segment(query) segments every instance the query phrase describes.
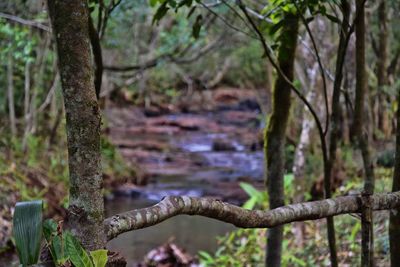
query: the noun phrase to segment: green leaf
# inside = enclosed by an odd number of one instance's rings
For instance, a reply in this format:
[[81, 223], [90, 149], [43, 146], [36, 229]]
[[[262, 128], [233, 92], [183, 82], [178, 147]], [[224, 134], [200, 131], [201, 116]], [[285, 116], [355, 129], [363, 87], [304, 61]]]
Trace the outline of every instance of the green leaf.
[[46, 240], [51, 240], [53, 234], [54, 236], [57, 232], [57, 224], [54, 220], [50, 219], [46, 220], [45, 220], [43, 224], [43, 233], [44, 235]]
[[200, 257], [201, 258], [208, 263], [213, 263], [214, 261], [213, 257], [208, 253], [204, 251], [200, 251], [198, 252]]
[[342, 24], [341, 23], [340, 19], [332, 15], [328, 14], [326, 14], [326, 17], [333, 22], [338, 24]]
[[201, 28], [203, 22], [202, 19], [202, 15], [200, 15], [202, 14], [198, 15], [195, 22], [193, 26], [192, 34], [195, 39], [197, 39], [199, 36]]
[[261, 192], [255, 188], [250, 184], [242, 182], [241, 181], [240, 185], [243, 190], [251, 197], [256, 197], [258, 199], [262, 199], [263, 197]]
[[92, 262], [88, 254], [83, 248], [77, 239], [69, 232], [65, 232], [64, 236], [65, 236], [66, 251], [67, 251], [70, 261], [77, 267], [94, 267]]
[[18, 202], [16, 205], [13, 220], [13, 234], [15, 241], [16, 248], [18, 253], [21, 264], [24, 266], [35, 264], [38, 262], [40, 252], [42, 233], [42, 213], [43, 203], [40, 199], [36, 201], [22, 202]]
[[167, 2], [168, 4], [167, 0], [166, 2], [162, 3], [158, 9], [157, 10], [153, 18], [152, 24], [157, 23], [163, 18], [169, 9], [167, 6]]
[[297, 264], [298, 265], [304, 267], [302, 266], [307, 266], [306, 262], [302, 260], [294, 255], [290, 255], [290, 260]]
[[150, 6], [152, 7], [156, 6], [156, 4], [160, 1], [158, 0], [150, 0]]
[[181, 1], [180, 1], [176, 8], [177, 9], [178, 9], [183, 6], [186, 5], [187, 7], [191, 7], [193, 2], [193, 0], [183, 0]]
[[270, 34], [272, 35], [276, 33], [286, 22], [286, 20], [285, 19], [281, 19], [280, 21], [273, 25], [270, 29]]
[[350, 238], [351, 243], [355, 242], [355, 241], [357, 234], [361, 229], [361, 224], [359, 222], [355, 222], [357, 223], [353, 226], [355, 227], [352, 227]]
[[294, 175], [291, 173], [287, 174], [285, 174], [284, 177], [284, 188], [288, 188], [292, 186], [294, 179]]
[[54, 220], [50, 219], [44, 222], [43, 227], [43, 232], [53, 260], [56, 264], [58, 266], [60, 266], [64, 264], [68, 259], [68, 257], [65, 252], [65, 242], [62, 233], [60, 234], [57, 229], [58, 225]]
[[257, 203], [257, 198], [253, 196], [254, 197], [252, 197], [245, 202], [242, 207], [246, 209], [250, 209], [250, 210], [254, 208]]
[[91, 251], [90, 254], [95, 267], [105, 267], [107, 262], [107, 252], [109, 251], [102, 249], [98, 249], [100, 250]]
[[193, 6], [190, 10], [187, 16], [187, 18], [191, 18], [190, 17], [194, 12], [196, 10], [196, 6]]

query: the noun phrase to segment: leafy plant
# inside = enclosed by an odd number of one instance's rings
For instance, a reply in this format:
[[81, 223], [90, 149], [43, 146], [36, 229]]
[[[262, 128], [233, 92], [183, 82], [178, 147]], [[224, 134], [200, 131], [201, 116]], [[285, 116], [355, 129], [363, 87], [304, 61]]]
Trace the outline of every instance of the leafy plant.
[[42, 235], [42, 211], [43, 203], [40, 199], [35, 201], [23, 202], [19, 202], [16, 204], [15, 211], [13, 219], [13, 234], [18, 255], [22, 266], [26, 266], [34, 264], [38, 262], [40, 251]]
[[[264, 209], [268, 208], [267, 206], [268, 200], [268, 196], [266, 192], [265, 191], [261, 191], [257, 189], [252, 185], [247, 183], [241, 182], [240, 187], [248, 194], [249, 198], [242, 206], [243, 208], [250, 209], [259, 208]], [[285, 192], [289, 199], [294, 193], [293, 186], [292, 187], [294, 178], [293, 174], [286, 174], [284, 177], [284, 188]]]
[[71, 262], [76, 266], [83, 267], [92, 267], [94, 266], [88, 254], [83, 248], [80, 244], [78, 240], [69, 232], [65, 232], [65, 247], [68, 254]]
[[268, 202], [268, 197], [266, 193], [267, 192], [262, 192], [258, 190], [253, 186], [250, 184], [242, 182], [243, 183], [240, 183], [241, 188], [247, 193], [250, 198], [244, 203], [242, 207], [248, 209], [253, 209], [258, 206], [265, 206]]
[[101, 249], [93, 251], [89, 253], [84, 249], [76, 238], [68, 231], [62, 232], [61, 224], [57, 224], [54, 220], [47, 220], [44, 224], [44, 234], [52, 256], [53, 260], [57, 266], [64, 266], [68, 259], [75, 267], [104, 267], [107, 262], [107, 250]]
[[204, 251], [200, 251], [199, 254], [200, 262], [205, 266], [263, 266], [265, 242], [264, 238], [265, 234], [265, 229], [240, 229], [218, 238], [220, 246], [216, 252], [212, 255]]
[[53, 260], [56, 265], [57, 266], [61, 266], [67, 262], [68, 258], [68, 257], [65, 251], [65, 244], [63, 235], [61, 231], [61, 227], [53, 220], [46, 220], [43, 224], [43, 232], [48, 246]]

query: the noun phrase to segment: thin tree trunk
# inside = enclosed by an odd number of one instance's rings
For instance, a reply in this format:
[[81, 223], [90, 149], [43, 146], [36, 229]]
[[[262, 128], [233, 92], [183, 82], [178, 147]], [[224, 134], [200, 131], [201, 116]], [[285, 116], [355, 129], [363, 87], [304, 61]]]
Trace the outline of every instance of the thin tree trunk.
[[378, 9], [379, 33], [379, 42], [377, 68], [378, 95], [377, 99], [378, 103], [378, 127], [382, 132], [385, 138], [386, 139], [390, 137], [391, 131], [391, 125], [388, 112], [387, 111], [386, 104], [387, 98], [383, 87], [387, 85], [388, 48], [388, 40], [387, 11], [386, 5], [387, 0], [381, 0]]
[[26, 151], [27, 139], [30, 128], [29, 118], [30, 102], [30, 63], [28, 60], [25, 65], [25, 71], [24, 92], [24, 116], [25, 126], [23, 139], [22, 144], [23, 151]]
[[89, 34], [89, 12], [86, 0], [72, 0], [66, 1], [48, 0], [48, 6], [53, 28], [53, 32], [57, 42], [57, 52], [65, 107], [69, 161], [70, 183], [68, 216], [67, 224], [82, 243], [86, 249], [92, 250], [104, 247], [106, 242], [103, 223], [104, 215], [104, 204], [102, 190], [102, 176], [100, 160], [100, 131], [101, 119], [94, 86], [94, 82]]
[[356, 145], [360, 149], [362, 156], [365, 174], [363, 198], [362, 198], [364, 206], [362, 213], [362, 252], [361, 265], [367, 267], [373, 266], [373, 221], [370, 197], [374, 191], [374, 179], [373, 166], [371, 161], [368, 140], [368, 133], [364, 133], [367, 131], [363, 126], [365, 107], [365, 95], [367, 83], [367, 79], [365, 67], [365, 0], [356, 0], [356, 11], [357, 15], [355, 28], [356, 30], [356, 92], [355, 107], [353, 125], [353, 139]]
[[11, 49], [8, 53], [7, 75], [7, 80], [8, 84], [7, 91], [9, 115], [10, 126], [11, 134], [12, 134], [14, 138], [17, 132], [16, 125], [15, 111], [14, 100], [14, 91], [13, 70], [13, 59], [12, 52]]
[[[305, 175], [306, 153], [310, 144], [311, 132], [315, 125], [314, 119], [308, 111], [308, 107], [304, 107], [303, 111], [301, 127], [301, 131], [298, 144], [296, 147], [293, 166], [292, 171], [293, 170], [295, 191], [294, 200], [295, 203], [300, 203], [304, 201], [305, 185], [305, 180], [304, 182]], [[302, 88], [309, 88], [306, 98], [309, 103], [314, 104], [316, 96], [315, 87], [316, 79], [318, 68], [318, 64], [315, 63], [313, 67], [308, 69], [309, 82], [309, 86], [304, 82], [302, 82]], [[303, 245], [304, 241], [304, 222], [299, 222], [293, 224], [293, 230], [295, 237], [295, 242], [300, 249]]]
[[45, 60], [47, 55], [48, 49], [50, 42], [50, 36], [46, 35], [45, 39], [39, 47], [38, 46], [37, 52], [38, 56], [34, 68], [36, 71], [34, 77], [34, 84], [31, 90], [31, 97], [29, 107], [29, 113], [27, 125], [28, 130], [27, 135], [36, 132], [37, 128], [37, 106], [38, 90], [41, 90], [44, 86], [44, 75], [46, 64]]
[[[391, 266], [394, 267], [400, 266], [400, 209], [395, 209], [390, 211], [390, 223], [389, 228], [390, 248]], [[397, 112], [397, 117], [396, 140], [395, 166], [394, 168], [393, 179], [392, 191], [400, 191], [400, 108], [398, 105]], [[400, 90], [398, 90], [398, 94], [397, 99], [398, 103], [400, 103]]]
[[[270, 209], [276, 208], [284, 205], [284, 192], [283, 187], [284, 165], [285, 158], [284, 157], [285, 135], [290, 112], [291, 98], [290, 94], [291, 88], [282, 76], [278, 74], [273, 93], [273, 103], [272, 112], [265, 136], [266, 143], [265, 154], [267, 169], [267, 178], [266, 182], [269, 195], [269, 201]], [[291, 80], [293, 80], [295, 54], [296, 50], [298, 29], [298, 17], [290, 14], [285, 14], [286, 18], [288, 22], [284, 24], [281, 34], [285, 37], [285, 41], [280, 44], [278, 55], [278, 59], [280, 67], [285, 75]], [[267, 239], [266, 266], [281, 266], [281, 261], [283, 230], [283, 226], [277, 226], [267, 231]]]
[[[329, 140], [328, 159], [325, 163], [324, 172], [325, 177], [325, 198], [331, 198], [331, 182], [333, 173], [332, 172], [336, 159], [337, 144], [340, 137], [340, 115], [341, 111], [340, 106], [340, 93], [343, 77], [343, 70], [349, 38], [348, 24], [350, 12], [350, 7], [347, 0], [342, 0], [341, 3], [343, 17], [340, 29], [340, 37], [337, 55], [335, 74], [333, 89], [331, 115], [330, 133]], [[336, 244], [335, 230], [333, 217], [328, 217], [327, 222], [328, 240], [331, 253], [331, 266], [338, 266], [338, 261], [337, 257]], [[327, 180], [330, 183], [326, 183]]]

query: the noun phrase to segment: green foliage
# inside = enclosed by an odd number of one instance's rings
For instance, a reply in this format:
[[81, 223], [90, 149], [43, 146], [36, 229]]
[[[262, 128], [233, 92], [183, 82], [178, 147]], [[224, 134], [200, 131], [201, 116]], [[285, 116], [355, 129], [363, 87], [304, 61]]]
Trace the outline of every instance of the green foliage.
[[[261, 191], [257, 189], [252, 185], [248, 183], [241, 182], [240, 187], [246, 192], [249, 197], [249, 199], [244, 203], [242, 207], [248, 209], [267, 209], [268, 207], [268, 199], [269, 201], [268, 195], [265, 190]], [[285, 194], [288, 200], [292, 198], [295, 191], [293, 187], [294, 177], [292, 173], [284, 175], [284, 188]]]
[[104, 249], [98, 249], [100, 250], [91, 251], [90, 254], [92, 260], [94, 265], [94, 267], [102, 267], [106, 266], [107, 260], [107, 253], [108, 251]]
[[7, 53], [12, 52], [15, 60], [21, 60], [24, 62], [33, 62], [34, 58], [33, 59], [32, 53], [33, 49], [36, 44], [36, 38], [29, 38], [29, 28], [21, 26], [20, 24], [13, 24], [9, 23], [6, 19], [0, 18], [0, 45], [2, 49], [0, 53], [0, 62], [7, 63]]
[[[199, 256], [201, 263], [205, 266], [263, 266], [265, 254], [265, 229], [240, 229], [218, 238], [219, 247], [215, 253], [199, 252]], [[304, 243], [300, 247], [294, 242], [295, 238], [293, 230], [294, 224], [284, 227], [284, 237], [282, 246], [282, 266], [292, 266], [296, 267], [309, 266], [324, 266], [329, 265], [329, 254], [327, 241], [324, 237], [326, 233], [326, 225], [323, 220], [312, 221], [304, 222]], [[354, 266], [358, 266], [361, 250], [361, 221], [348, 214], [343, 216], [339, 216], [335, 219], [337, 242], [340, 245], [339, 250], [341, 256], [340, 263], [344, 265]], [[389, 252], [388, 223], [387, 212], [375, 213], [374, 219], [375, 243], [375, 250], [385, 257], [384, 261], [388, 263]], [[255, 208], [266, 209], [267, 194], [263, 191], [258, 190], [249, 184], [241, 183], [240, 185], [249, 196], [249, 200], [242, 206], [250, 209]], [[376, 192], [385, 192], [390, 191], [390, 187], [392, 176], [392, 170], [385, 168], [377, 168], [375, 171], [379, 178], [376, 183]], [[363, 186], [363, 182], [361, 178], [356, 176], [349, 176], [350, 179], [346, 179], [341, 189], [339, 194], [346, 194], [352, 190], [361, 191]], [[294, 192], [293, 183], [294, 178], [292, 174], [286, 174], [284, 182], [287, 202], [291, 197]], [[344, 147], [342, 157], [345, 162], [352, 158], [352, 154]]]
[[101, 249], [92, 251], [88, 254], [71, 232], [67, 231], [62, 232], [61, 225], [59, 225], [53, 220], [46, 220], [44, 224], [44, 233], [48, 247], [49, 247], [53, 260], [57, 266], [64, 266], [68, 260], [76, 267], [104, 267], [107, 262], [107, 250]]
[[43, 232], [53, 260], [56, 266], [62, 266], [66, 263], [69, 258], [65, 250], [65, 241], [64, 236], [56, 222], [53, 220], [46, 220], [43, 224]]
[[213, 266], [217, 267], [222, 266], [263, 266], [265, 242], [265, 230], [255, 229], [240, 229], [218, 238], [220, 246], [213, 256], [204, 251], [199, 252], [200, 262], [205, 266]]
[[378, 165], [383, 167], [388, 168], [394, 167], [395, 161], [395, 150], [393, 149], [391, 150], [387, 150], [379, 154], [377, 159], [377, 163]]
[[42, 212], [43, 202], [39, 200], [38, 201], [22, 202], [18, 202], [16, 205], [13, 220], [13, 234], [18, 255], [21, 263], [23, 267], [34, 264], [38, 262], [40, 252], [42, 233]]
[[257, 190], [255, 187], [250, 184], [242, 182], [241, 181], [240, 186], [246, 193], [247, 193], [250, 198], [244, 203], [242, 207], [248, 209], [253, 209], [257, 207], [266, 207], [266, 206], [268, 202], [268, 196], [266, 192]]
[[75, 266], [80, 267], [92, 267], [94, 266], [88, 254], [83, 248], [80, 244], [78, 240], [69, 232], [65, 232], [64, 234], [65, 238], [65, 247], [68, 254], [70, 260]]

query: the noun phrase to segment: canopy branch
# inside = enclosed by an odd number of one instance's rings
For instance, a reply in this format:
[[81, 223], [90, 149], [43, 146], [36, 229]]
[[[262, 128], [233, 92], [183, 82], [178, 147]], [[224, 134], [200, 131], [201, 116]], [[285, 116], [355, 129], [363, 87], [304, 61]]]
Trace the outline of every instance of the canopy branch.
[[[357, 213], [361, 212], [362, 205], [361, 200], [361, 195], [352, 195], [310, 202], [289, 205], [266, 211], [260, 210], [249, 210], [217, 200], [209, 198], [198, 198], [183, 196], [171, 196], [163, 198], [160, 202], [151, 207], [129, 211], [124, 213], [118, 214], [106, 219], [105, 224], [107, 239], [110, 240], [125, 232], [148, 227], [158, 224], [167, 219], [177, 215], [198, 215], [216, 219], [243, 228], [268, 228], [296, 221], [314, 220], [342, 214]], [[393, 193], [384, 193], [371, 196], [371, 205], [373, 210], [383, 210], [394, 209], [400, 207], [400, 191]]]

